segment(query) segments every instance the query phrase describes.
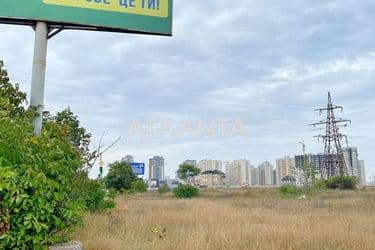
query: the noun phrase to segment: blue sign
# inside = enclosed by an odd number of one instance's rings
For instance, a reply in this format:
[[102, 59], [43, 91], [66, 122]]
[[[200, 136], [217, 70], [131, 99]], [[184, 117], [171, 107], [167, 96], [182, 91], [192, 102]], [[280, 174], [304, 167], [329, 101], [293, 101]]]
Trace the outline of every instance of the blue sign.
[[144, 175], [145, 173], [145, 164], [143, 163], [132, 163], [130, 164], [132, 169], [132, 170], [135, 175]]

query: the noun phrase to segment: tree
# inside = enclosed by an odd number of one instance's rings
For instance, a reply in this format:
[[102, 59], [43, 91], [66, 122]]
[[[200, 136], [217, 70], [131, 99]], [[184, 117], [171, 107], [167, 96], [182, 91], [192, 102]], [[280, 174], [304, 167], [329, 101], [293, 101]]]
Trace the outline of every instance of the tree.
[[315, 182], [316, 176], [318, 173], [316, 167], [317, 166], [313, 163], [304, 163], [303, 165], [304, 183], [305, 186], [310, 185], [311, 185]]
[[328, 188], [333, 189], [344, 189], [355, 190], [357, 187], [357, 179], [356, 177], [340, 175], [339, 176], [335, 176], [328, 178], [325, 182]]
[[132, 188], [132, 183], [137, 180], [137, 178], [134, 174], [131, 167], [128, 163], [121, 161], [117, 161], [109, 165], [109, 170], [108, 174], [105, 178], [105, 181], [107, 188], [111, 188], [116, 190], [119, 191], [128, 190]]
[[142, 179], [138, 179], [134, 181], [131, 184], [131, 188], [132, 192], [139, 193], [143, 193], [147, 191], [148, 186]]
[[90, 143], [91, 138], [91, 134], [86, 132], [85, 128], [80, 126], [80, 122], [77, 116], [72, 112], [70, 106], [62, 111], [57, 113], [54, 117], [53, 115], [53, 121], [57, 123], [67, 127], [69, 130], [70, 137], [72, 144], [76, 147], [81, 151], [89, 151], [88, 146]]
[[50, 122], [59, 124], [69, 135], [72, 144], [76, 147], [80, 154], [84, 162], [78, 172], [79, 175], [88, 175], [94, 166], [98, 159], [121, 139], [120, 137], [107, 147], [103, 148], [101, 143], [104, 133], [100, 139], [99, 145], [96, 149], [91, 151], [89, 147], [92, 139], [92, 134], [87, 132], [85, 128], [80, 126], [80, 122], [77, 115], [75, 115], [69, 107], [54, 115], [51, 115], [48, 111], [44, 112], [44, 122], [46, 123]]
[[189, 198], [198, 197], [199, 195], [199, 190], [198, 188], [191, 185], [187, 185], [179, 184], [178, 187], [173, 190], [173, 192], [176, 198]]
[[[73, 228], [81, 221], [83, 208], [94, 210], [111, 207], [115, 204], [106, 198], [101, 184], [94, 181], [88, 181], [87, 175], [82, 172], [82, 166], [85, 161], [78, 145], [72, 138], [77, 138], [87, 133], [85, 132], [76, 137], [72, 137], [71, 129], [62, 122], [66, 120], [79, 125], [78, 119], [73, 120], [65, 119], [50, 119], [45, 122], [42, 135], [38, 138], [34, 134], [32, 119], [35, 114], [33, 109], [25, 110], [26, 94], [20, 91], [18, 85], [13, 86], [9, 81], [8, 73], [3, 68], [3, 64], [0, 60], [0, 249], [45, 249], [46, 245], [64, 241]], [[86, 180], [88, 184], [83, 186], [77, 180]], [[72, 116], [72, 113], [66, 112], [66, 116]]]
[[201, 170], [198, 168], [192, 165], [188, 164], [181, 164], [178, 169], [177, 174], [180, 179], [186, 180], [190, 177], [196, 176], [200, 174]]
[[71, 189], [70, 198], [73, 200], [80, 200], [84, 205], [86, 209], [92, 212], [99, 211], [109, 208], [111, 208], [115, 205], [114, 198], [110, 197], [109, 194], [104, 191], [104, 184], [99, 180], [91, 180], [89, 177], [89, 173], [92, 169], [101, 153], [99, 148], [98, 150], [90, 151], [89, 146], [91, 142], [91, 134], [87, 132], [85, 128], [80, 126], [80, 122], [78, 118], [69, 107], [53, 116], [47, 111], [44, 114], [44, 131], [52, 125], [59, 127], [64, 132], [66, 137], [79, 154], [81, 159], [81, 163], [75, 174], [70, 187]]
[[80, 170], [85, 173], [88, 174], [92, 168], [92, 161], [98, 157], [98, 152], [96, 151], [91, 152], [89, 148], [90, 142], [91, 144], [91, 139], [92, 135], [87, 132], [85, 128], [80, 126], [80, 122], [78, 118], [72, 111], [69, 107], [60, 112], [56, 113], [53, 117], [48, 111], [44, 112], [44, 122], [46, 123], [50, 122], [51, 123], [55, 123], [61, 126], [67, 133], [73, 146], [75, 146], [79, 152], [84, 161]]
[[[44, 249], [46, 245], [62, 241], [82, 217], [82, 203], [78, 200], [71, 198], [72, 192], [71, 188], [74, 176], [82, 162], [79, 154], [67, 138], [63, 130], [56, 124], [50, 124], [45, 128], [45, 132], [40, 137], [36, 137], [33, 132], [33, 127], [29, 118], [16, 110], [23, 110], [15, 105], [10, 107], [16, 111], [15, 116], [8, 112], [0, 112], [0, 245], [0, 249]], [[1, 88], [0, 93], [3, 99], [10, 100], [14, 97], [8, 96]]]
[[82, 190], [80, 198], [84, 201], [84, 204], [87, 211], [94, 212], [101, 211], [106, 209], [115, 207], [114, 197], [110, 197], [112, 196], [104, 189], [103, 183], [98, 180], [94, 180], [87, 178], [83, 178], [82, 182], [75, 182], [76, 186], [78, 183], [80, 186], [79, 188]]
[[5, 64], [0, 59], [0, 114], [4, 117], [15, 118], [26, 114], [26, 110], [23, 105], [27, 104], [26, 94], [19, 90], [19, 85], [17, 84], [13, 86], [10, 82], [7, 71], [3, 68]]

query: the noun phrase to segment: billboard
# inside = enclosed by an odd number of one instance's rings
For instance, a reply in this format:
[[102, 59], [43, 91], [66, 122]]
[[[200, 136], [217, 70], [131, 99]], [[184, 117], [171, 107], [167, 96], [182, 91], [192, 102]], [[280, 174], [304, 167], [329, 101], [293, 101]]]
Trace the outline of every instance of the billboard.
[[139, 175], [144, 175], [145, 173], [145, 164], [143, 163], [132, 163], [130, 164], [132, 169], [132, 170], [134, 174], [138, 176]]
[[172, 26], [173, 0], [0, 0], [0, 23], [33, 25], [36, 21], [44, 21], [49, 23], [49, 27], [55, 28], [93, 30], [118, 32], [148, 34], [167, 35], [172, 35]]

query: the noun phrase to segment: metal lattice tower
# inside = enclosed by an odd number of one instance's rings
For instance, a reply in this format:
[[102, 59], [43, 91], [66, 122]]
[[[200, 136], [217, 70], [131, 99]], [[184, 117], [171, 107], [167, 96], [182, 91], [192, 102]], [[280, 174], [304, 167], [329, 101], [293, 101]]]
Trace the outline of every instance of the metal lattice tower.
[[334, 110], [339, 109], [343, 113], [343, 106], [332, 105], [332, 100], [330, 92], [328, 94], [328, 103], [326, 108], [316, 109], [321, 115], [326, 111], [327, 113], [326, 121], [322, 121], [310, 125], [314, 127], [324, 125], [326, 126], [326, 130], [325, 134], [314, 136], [317, 138], [322, 139], [325, 145], [324, 150], [324, 158], [323, 169], [321, 169], [321, 178], [326, 179], [331, 176], [344, 175], [348, 175], [348, 169], [344, 158], [342, 146], [342, 140], [345, 139], [347, 145], [347, 136], [339, 132], [339, 127], [347, 127], [350, 122], [352, 121], [344, 119], [335, 117]]

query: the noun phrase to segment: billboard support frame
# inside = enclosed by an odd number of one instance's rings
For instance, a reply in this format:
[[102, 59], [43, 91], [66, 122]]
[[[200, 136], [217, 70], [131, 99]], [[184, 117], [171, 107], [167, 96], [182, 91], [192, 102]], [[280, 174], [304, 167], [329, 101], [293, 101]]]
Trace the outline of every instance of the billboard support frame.
[[[92, 26], [88, 25], [72, 24], [58, 22], [39, 20], [48, 23], [49, 28], [54, 29], [68, 30], [85, 31], [91, 31], [110, 32], [130, 34], [147, 35], [165, 36], [169, 37], [173, 35], [168, 33], [163, 33], [148, 31], [143, 31], [127, 29], [121, 29], [105, 27]], [[0, 24], [16, 25], [27, 26], [35, 27], [37, 22], [40, 21], [16, 18], [12, 18], [0, 17]]]
[[31, 90], [30, 99], [30, 106], [36, 109], [37, 113], [33, 120], [34, 127], [34, 131], [35, 135], [40, 136], [42, 130], [43, 112], [44, 104], [45, 84], [45, 80], [47, 60], [48, 34], [49, 32], [48, 27], [48, 23], [44, 22], [37, 22], [35, 28], [35, 35], [34, 50], [32, 70]]
[[[34, 108], [36, 112], [33, 122], [35, 135], [40, 136], [42, 131], [43, 112], [44, 104], [48, 40], [64, 30], [76, 30], [110, 32], [147, 35], [172, 36], [173, 0], [152, 1], [145, 5], [145, 1], [134, 0], [132, 6], [122, 3], [107, 5], [106, 7], [98, 5], [94, 6], [90, 3], [71, 1], [70, 3], [59, 0], [40, 0], [36, 1], [22, 0], [16, 1], [4, 0], [0, 0], [0, 24], [31, 26], [35, 32], [35, 36], [32, 69], [30, 103], [30, 107]], [[125, 10], [124, 7], [130, 7], [135, 8]], [[104, 4], [112, 4], [108, 2]]]

